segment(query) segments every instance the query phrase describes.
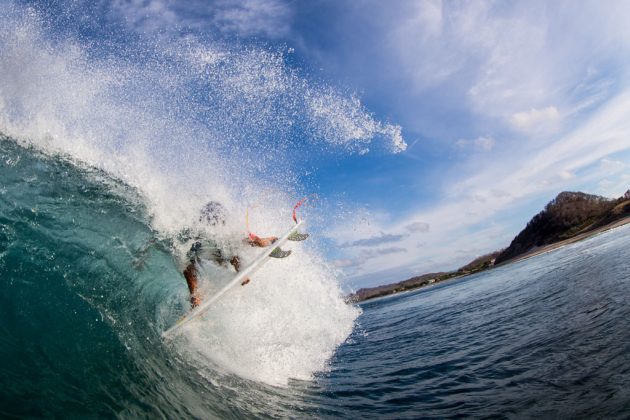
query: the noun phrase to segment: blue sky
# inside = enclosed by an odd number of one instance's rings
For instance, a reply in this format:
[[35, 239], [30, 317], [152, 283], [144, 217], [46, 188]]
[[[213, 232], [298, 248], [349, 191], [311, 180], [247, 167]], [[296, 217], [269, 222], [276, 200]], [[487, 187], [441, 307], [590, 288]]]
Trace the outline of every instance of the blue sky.
[[408, 149], [398, 154], [373, 153], [345, 156], [321, 168], [316, 177], [324, 195], [343, 192], [367, 214], [354, 223], [345, 221], [328, 233], [341, 249], [335, 262], [354, 286], [400, 280], [415, 273], [454, 268], [476, 256], [506, 246], [527, 221], [561, 190], [578, 190], [615, 197], [630, 189], [630, 99], [628, 90], [628, 66], [630, 2], [444, 2], [440, 1], [270, 2], [243, 2], [242, 10], [266, 5], [265, 10], [282, 9], [280, 24], [269, 23], [269, 28], [256, 34], [289, 45], [311, 71], [359, 94], [365, 106], [380, 119], [400, 125]]
[[[474, 1], [327, 1], [236, 0], [230, 1], [121, 0], [99, 3], [92, 7], [121, 17], [120, 24], [141, 34], [159, 38], [170, 31], [181, 30], [284, 52], [286, 60], [308, 78], [330, 84], [350, 98], [358, 99], [379, 124], [372, 134], [382, 138], [353, 153], [322, 154], [310, 160], [301, 182], [316, 191], [333, 208], [342, 209], [324, 232], [331, 264], [338, 269], [346, 288], [389, 283], [426, 272], [453, 269], [482, 254], [506, 246], [531, 217], [562, 190], [576, 190], [616, 197], [630, 188], [630, 91], [628, 87], [630, 47], [630, 2], [618, 1]], [[399, 128], [407, 148], [391, 144]], [[86, 33], [97, 34], [96, 25]]]

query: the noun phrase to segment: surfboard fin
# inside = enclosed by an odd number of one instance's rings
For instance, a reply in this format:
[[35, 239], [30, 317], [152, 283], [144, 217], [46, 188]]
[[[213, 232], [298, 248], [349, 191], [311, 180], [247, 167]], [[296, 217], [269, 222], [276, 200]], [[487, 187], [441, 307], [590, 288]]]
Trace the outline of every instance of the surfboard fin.
[[288, 257], [291, 253], [293, 251], [289, 250], [282, 250], [281, 248], [277, 247], [269, 254], [270, 257], [277, 258], [283, 258]]
[[303, 241], [309, 237], [309, 234], [307, 233], [301, 233], [297, 231], [293, 232], [288, 238], [289, 241]]

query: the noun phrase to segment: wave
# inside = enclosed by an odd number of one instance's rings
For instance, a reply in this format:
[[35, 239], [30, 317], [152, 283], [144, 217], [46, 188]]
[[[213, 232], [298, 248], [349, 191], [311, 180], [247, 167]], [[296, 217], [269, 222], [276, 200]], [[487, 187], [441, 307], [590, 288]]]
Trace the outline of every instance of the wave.
[[[151, 216], [137, 190], [97, 169], [21, 146], [11, 139], [0, 139], [0, 175], [4, 185], [0, 191], [0, 277], [2, 284], [0, 329], [4, 332], [0, 352], [18, 363], [2, 363], [2, 393], [13, 397], [15, 414], [36, 415], [72, 410], [72, 401], [95, 404], [96, 412], [138, 414], [148, 410], [168, 414], [190, 414], [191, 407], [215, 413], [225, 409], [225, 389], [252, 387], [233, 379], [233, 375], [283, 387], [292, 379], [311, 380], [316, 372], [324, 371], [335, 349], [350, 334], [358, 310], [344, 304], [334, 281], [321, 262], [307, 252], [296, 247], [293, 257], [259, 271], [250, 285], [225, 296], [203, 319], [172, 342], [163, 342], [159, 334], [188, 309], [188, 294], [174, 246], [151, 226]], [[32, 405], [20, 403], [23, 390], [50, 397]], [[236, 397], [233, 404], [243, 404], [247, 412], [258, 409]], [[138, 401], [150, 401], [151, 409], [138, 406]], [[206, 392], [212, 396], [207, 401], [198, 400]], [[258, 390], [268, 399], [269, 389]]]
[[[244, 233], [243, 215], [248, 204], [258, 203], [253, 221], [256, 231], [272, 234], [286, 229], [292, 201], [304, 191], [300, 174], [304, 167], [288, 157], [297, 155], [362, 152], [378, 137], [387, 139], [385, 148], [403, 147], [399, 128], [373, 120], [356, 98], [343, 96], [330, 87], [307, 80], [285, 62], [284, 53], [271, 49], [203, 42], [188, 36], [154, 44], [131, 36], [120, 46], [86, 40], [69, 25], [61, 30], [45, 11], [5, 1], [0, 7], [0, 133], [0, 277], [2, 284], [2, 354], [22, 356], [19, 363], [2, 363], [3, 389], [16, 400], [13, 413], [36, 416], [89, 401], [105, 413], [134, 413], [154, 410], [163, 414], [194, 414], [190, 407], [210, 407], [219, 414], [226, 394], [217, 393], [215, 387], [231, 388], [234, 376], [269, 384], [286, 385], [292, 379], [308, 380], [327, 369], [329, 359], [351, 332], [360, 309], [344, 304], [336, 277], [314, 246], [296, 246], [292, 257], [263, 267], [248, 286], [227, 295], [204, 319], [172, 343], [163, 343], [159, 334], [188, 309], [187, 287], [181, 273], [187, 244], [176, 239], [184, 229], [198, 229], [199, 208], [210, 199], [222, 202], [232, 216], [217, 236], [238, 237]], [[17, 408], [27, 392], [47, 394], [48, 407]], [[199, 402], [199, 386], [213, 397]], [[148, 399], [156, 403], [149, 408], [139, 407], [137, 402]], [[213, 283], [212, 275], [205, 275], [207, 288]]]

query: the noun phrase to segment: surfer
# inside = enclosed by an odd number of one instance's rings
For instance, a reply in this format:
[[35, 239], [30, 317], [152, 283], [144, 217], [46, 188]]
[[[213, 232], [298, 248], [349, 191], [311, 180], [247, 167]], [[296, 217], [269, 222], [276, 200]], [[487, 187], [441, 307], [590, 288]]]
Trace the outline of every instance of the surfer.
[[[198, 293], [198, 276], [197, 267], [201, 260], [211, 260], [222, 266], [232, 265], [237, 272], [240, 271], [241, 263], [240, 257], [235, 254], [230, 256], [213, 241], [208, 240], [197, 239], [191, 247], [187, 255], [189, 259], [188, 265], [183, 272], [185, 278], [189, 289], [191, 305], [194, 308], [201, 303], [201, 298]], [[219, 203], [214, 201], [210, 201], [202, 208], [199, 221], [207, 224], [211, 226], [225, 225], [225, 208]], [[250, 233], [246, 241], [250, 246], [259, 247], [266, 247], [276, 242], [278, 238], [274, 236], [266, 237], [262, 238]], [[247, 276], [240, 285], [245, 285], [251, 281]]]

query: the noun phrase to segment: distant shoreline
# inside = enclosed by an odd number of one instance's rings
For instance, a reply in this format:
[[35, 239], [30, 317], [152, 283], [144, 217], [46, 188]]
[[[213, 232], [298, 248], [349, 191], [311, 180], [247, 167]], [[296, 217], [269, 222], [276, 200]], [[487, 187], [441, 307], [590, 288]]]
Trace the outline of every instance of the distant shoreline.
[[[401, 294], [412, 291], [439, 284], [452, 280], [461, 279], [480, 272], [489, 270], [496, 267], [501, 267], [537, 256], [593, 237], [605, 232], [622, 226], [630, 223], [630, 215], [600, 227], [581, 233], [575, 236], [534, 249], [508, 260], [486, 268], [466, 273], [450, 272], [452, 273], [439, 273], [443, 276], [447, 275], [449, 276], [442, 279], [435, 278], [427, 283], [421, 284], [400, 290], [393, 283], [391, 290], [384, 290], [382, 294], [372, 296], [362, 299], [357, 299], [355, 294], [349, 296], [348, 300], [354, 303], [366, 302], [367, 301]], [[352, 299], [353, 295], [356, 298]]]
[[630, 216], [626, 217], [600, 227], [577, 235], [573, 237], [550, 244], [531, 250], [523, 254], [498, 264], [494, 266], [497, 267], [502, 266], [523, 260], [572, 244], [592, 237], [624, 225], [630, 223]]

